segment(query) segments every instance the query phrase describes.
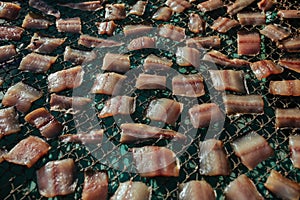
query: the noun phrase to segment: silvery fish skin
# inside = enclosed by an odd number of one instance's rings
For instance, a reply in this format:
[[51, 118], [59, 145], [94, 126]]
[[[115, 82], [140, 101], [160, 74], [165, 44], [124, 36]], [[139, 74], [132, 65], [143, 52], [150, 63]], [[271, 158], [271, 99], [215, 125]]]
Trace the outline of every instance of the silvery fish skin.
[[207, 49], [211, 48], [216, 49], [214, 48], [219, 48], [221, 45], [221, 38], [218, 36], [209, 36], [207, 37], [198, 37], [190, 38], [186, 40], [186, 45], [189, 47], [195, 48], [201, 50], [207, 48]]
[[215, 50], [212, 50], [207, 53], [206, 53], [202, 59], [206, 61], [208, 61], [221, 65], [235, 67], [249, 66], [250, 62], [247, 61], [242, 59], [231, 59], [229, 58], [224, 54], [220, 52]]
[[66, 46], [64, 53], [64, 61], [68, 61], [73, 63], [74, 64], [81, 65], [81, 64], [90, 62], [96, 59], [97, 58], [97, 54], [93, 51], [85, 51], [77, 49], [74, 49], [69, 46]]
[[175, 153], [169, 149], [165, 147], [151, 146], [143, 146], [145, 147], [137, 148], [133, 148], [132, 151], [133, 157], [137, 171], [141, 177], [155, 177], [159, 176], [166, 177], [178, 177], [179, 175], [180, 166], [178, 158], [177, 158]]
[[156, 46], [156, 39], [152, 37], [142, 36], [144, 37], [141, 37], [134, 39], [129, 43], [127, 47], [128, 49], [128, 50], [132, 51], [133, 50], [137, 50], [149, 48], [155, 48]]
[[6, 108], [0, 109], [0, 139], [5, 136], [8, 135], [14, 134], [19, 132], [21, 129], [18, 118], [19, 117], [14, 107], [10, 107]]
[[105, 20], [121, 20], [126, 18], [125, 4], [106, 4], [105, 13]]
[[207, 182], [203, 180], [199, 181], [195, 181], [193, 180], [186, 183], [180, 185], [179, 188], [180, 193], [179, 194], [179, 200], [200, 200], [198, 199], [207, 200], [214, 200], [216, 199], [214, 190], [213, 189]]
[[266, 26], [261, 30], [260, 31], [261, 34], [264, 35], [272, 40], [272, 41], [277, 42], [286, 38], [290, 36], [291, 32], [282, 27], [271, 24], [270, 24]]
[[264, 185], [265, 187], [279, 198], [289, 200], [298, 200], [300, 197], [300, 184], [287, 178], [283, 176], [278, 172], [274, 170], [271, 170], [271, 172], [267, 180]]
[[82, 195], [82, 200], [86, 200], [101, 199], [107, 199], [108, 195], [108, 177], [107, 172], [103, 171], [95, 171], [89, 170], [84, 173], [84, 181]]
[[280, 58], [278, 64], [286, 68], [294, 71], [300, 73], [300, 59], [298, 58], [282, 58], [281, 60]]
[[194, 33], [200, 33], [204, 32], [206, 27], [206, 23], [199, 15], [195, 13], [191, 13], [189, 16], [189, 20], [188, 25], [189, 30]]
[[20, 27], [16, 26], [0, 26], [0, 40], [6, 40], [19, 41], [21, 38], [24, 31], [24, 29]]
[[99, 38], [97, 37], [90, 36], [85, 34], [81, 34], [78, 41], [78, 44], [89, 48], [95, 48], [93, 47], [100, 48], [113, 47], [118, 46], [122, 46], [124, 43], [112, 40]]
[[224, 192], [225, 192], [226, 199], [231, 200], [239, 199], [240, 200], [265, 200], [257, 190], [254, 184], [251, 179], [250, 179], [244, 174], [243, 174], [239, 176], [226, 187]]
[[47, 154], [50, 149], [50, 145], [43, 140], [35, 136], [30, 136], [22, 140], [12, 149], [4, 156], [4, 159], [9, 162], [19, 165], [24, 165], [30, 168], [41, 158], [45, 155]]
[[74, 134], [69, 134], [61, 135], [59, 138], [62, 142], [67, 143], [71, 142], [72, 143], [78, 143], [86, 145], [91, 144], [97, 145], [101, 145], [102, 140], [103, 138], [104, 130], [102, 129], [98, 130], [93, 130], [89, 132], [85, 133], [81, 132]]
[[163, 24], [158, 27], [158, 35], [162, 37], [168, 38], [175, 41], [182, 41], [186, 38], [185, 29], [178, 26], [176, 26], [169, 24]]
[[47, 110], [44, 108], [39, 108], [35, 110], [26, 115], [24, 119], [25, 119], [25, 121], [32, 125], [36, 127], [44, 137], [49, 138], [53, 138], [60, 134], [61, 133], [63, 129], [63, 125]]
[[46, 3], [45, 1], [41, 0], [29, 0], [29, 6], [30, 6], [48, 15], [51, 15], [57, 18], [60, 18], [61, 14], [60, 14], [59, 10], [58, 10], [51, 6]]
[[126, 182], [120, 183], [120, 184], [117, 190], [110, 200], [150, 200], [151, 198], [151, 190], [146, 184], [142, 182], [132, 181], [131, 180]]
[[229, 15], [233, 15], [237, 13], [251, 4], [256, 0], [236, 0], [234, 3], [228, 6], [227, 7], [227, 12]]
[[265, 139], [265, 138], [254, 132], [251, 132], [233, 141], [232, 146], [235, 153], [240, 158], [242, 162], [247, 168], [251, 170], [255, 168], [257, 165], [270, 157], [274, 154], [274, 150], [273, 150]]
[[102, 70], [111, 71], [119, 73], [124, 73], [128, 71], [129, 71], [131, 65], [130, 62], [130, 55], [123, 54], [119, 54], [109, 53], [110, 52], [106, 53], [103, 59], [103, 63], [101, 68]]
[[40, 194], [45, 197], [49, 198], [57, 196], [66, 195], [70, 194], [75, 192], [77, 181], [75, 177], [75, 174], [76, 170], [74, 160], [69, 158], [69, 159], [50, 161], [36, 172], [37, 176], [37, 183]]
[[114, 32], [117, 27], [117, 24], [113, 23], [115, 22], [111, 20], [112, 21], [104, 22], [97, 22], [96, 25], [98, 28], [98, 34], [104, 35], [105, 34], [109, 36], [112, 36]]
[[58, 32], [78, 33], [82, 33], [81, 30], [82, 29], [81, 20], [79, 17], [73, 17], [75, 18], [60, 19], [56, 20], [56, 25]]
[[5, 94], [2, 100], [2, 105], [7, 106], [15, 106], [17, 110], [24, 113], [28, 111], [30, 108], [33, 102], [37, 100], [42, 97], [43, 94], [44, 93], [24, 83], [20, 82], [18, 82], [18, 83], [10, 87]]
[[183, 67], [192, 66], [196, 68], [200, 66], [200, 61], [201, 53], [197, 49], [189, 47], [178, 47], [176, 53], [176, 63], [180, 66], [185, 66]]
[[172, 66], [173, 64], [172, 60], [170, 60], [164, 57], [159, 57], [153, 54], [149, 54], [144, 61], [144, 63], [143, 65], [146, 72], [151, 71], [157, 71], [155, 70], [161, 71], [165, 71], [169, 70]]
[[264, 13], [254, 12], [252, 13], [239, 13], [238, 12], [237, 17], [241, 25], [264, 25], [266, 22], [266, 15]]
[[125, 36], [127, 37], [128, 36], [135, 36], [144, 35], [152, 31], [153, 29], [153, 27], [149, 25], [127, 25], [123, 27], [123, 31]]

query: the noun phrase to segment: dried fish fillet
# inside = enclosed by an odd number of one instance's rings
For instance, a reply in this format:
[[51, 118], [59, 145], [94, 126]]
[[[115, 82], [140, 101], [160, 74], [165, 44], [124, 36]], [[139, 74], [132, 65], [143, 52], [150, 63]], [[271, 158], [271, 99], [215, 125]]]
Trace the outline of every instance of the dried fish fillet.
[[108, 177], [107, 172], [101, 171], [95, 171], [89, 170], [84, 173], [84, 181], [82, 195], [82, 200], [94, 200], [99, 199], [97, 200], [103, 199], [103, 200], [107, 199], [108, 195]]
[[8, 60], [17, 55], [17, 51], [16, 50], [15, 45], [11, 45], [13, 44], [9, 45], [0, 46], [0, 62], [3, 62]]
[[279, 60], [278, 64], [286, 68], [294, 71], [300, 73], [300, 59], [296, 58], [283, 58]]
[[251, 32], [239, 31], [238, 34], [237, 38], [238, 42], [238, 54], [240, 55], [244, 55], [253, 56], [259, 54], [260, 52], [261, 45], [260, 44], [261, 42], [259, 33], [255, 32]]
[[215, 20], [211, 27], [214, 30], [220, 33], [225, 33], [229, 31], [231, 29], [239, 25], [238, 21], [236, 20], [224, 17], [220, 17], [216, 20]]
[[43, 140], [35, 136], [30, 136], [22, 140], [12, 149], [4, 156], [4, 159], [9, 162], [12, 163], [19, 165], [24, 165], [30, 168], [41, 158], [45, 155], [47, 154], [50, 149], [50, 145]]
[[224, 120], [224, 115], [221, 111], [219, 107], [219, 106], [214, 103], [203, 103], [205, 104], [195, 105], [189, 109], [189, 116], [192, 124], [194, 128], [201, 128], [209, 126], [211, 124], [218, 122], [223, 122]]
[[209, 1], [205, 1], [197, 5], [197, 8], [201, 11], [205, 13], [206, 12], [215, 10], [224, 6], [224, 4], [222, 0], [207, 0]]
[[127, 47], [128, 49], [128, 50], [132, 51], [133, 50], [137, 50], [149, 48], [155, 48], [156, 46], [156, 39], [151, 37], [144, 36], [142, 37], [141, 37], [134, 39], [129, 43]]
[[279, 10], [277, 14], [279, 17], [286, 19], [295, 19], [300, 18], [300, 11], [298, 10]]
[[73, 160], [74, 159], [63, 159], [65, 160], [61, 160], [51, 161], [49, 162], [37, 171], [37, 183], [40, 194], [45, 197], [49, 198], [57, 196], [65, 195], [70, 194], [75, 192], [76, 184], [77, 186], [77, 181], [75, 177], [75, 164]]
[[92, 48], [96, 47], [97, 48], [102, 48], [109, 47], [122, 46], [124, 43], [112, 40], [104, 39], [87, 35], [83, 34], [79, 37], [78, 44], [86, 47]]
[[48, 78], [48, 86], [49, 92], [58, 92], [69, 89], [73, 89], [78, 87], [82, 84], [84, 72], [81, 66], [77, 66], [64, 70], [58, 71], [49, 75]]
[[272, 41], [277, 42], [286, 38], [290, 36], [290, 31], [283, 28], [282, 27], [271, 24], [270, 24], [266, 26], [261, 30], [260, 31], [261, 34], [264, 35], [272, 40]]
[[60, 19], [56, 20], [56, 25], [58, 32], [62, 32], [75, 33], [81, 33], [82, 26], [81, 25], [81, 19], [78, 17], [73, 17], [75, 18]]
[[161, 7], [153, 14], [152, 19], [157, 20], [165, 21], [169, 21], [171, 19], [173, 12], [171, 8], [167, 7]]
[[300, 80], [285, 80], [281, 81], [271, 81], [269, 87], [269, 93], [274, 95], [289, 96], [300, 96]]
[[256, 0], [236, 0], [234, 3], [228, 6], [227, 7], [227, 12], [229, 15], [233, 15], [237, 13], [251, 4]]
[[103, 70], [116, 72], [123, 73], [129, 71], [131, 65], [130, 62], [130, 55], [122, 54], [106, 53], [103, 59], [103, 63], [101, 69]]
[[245, 135], [241, 137], [232, 142], [232, 147], [236, 155], [240, 158], [242, 162], [247, 168], [251, 170], [255, 168], [258, 164], [264, 161], [270, 157], [274, 154], [274, 150], [273, 150], [265, 139], [265, 138], [254, 132], [252, 132]]
[[278, 172], [274, 170], [271, 170], [271, 172], [267, 180], [264, 185], [265, 187], [273, 193], [279, 198], [287, 200], [298, 200], [300, 197], [300, 184], [287, 178], [283, 176]]
[[254, 13], [239, 13], [238, 12], [237, 17], [241, 25], [264, 25], [266, 22], [266, 15], [262, 13], [256, 12], [252, 12]]
[[58, 56], [53, 57], [53, 56], [42, 55], [40, 54], [35, 53], [31, 53], [23, 57], [18, 69], [24, 71], [28, 71], [36, 73], [43, 73], [47, 72], [52, 65], [53, 64], [55, 63]]
[[151, 198], [151, 190], [145, 183], [136, 181], [131, 181], [131, 180], [126, 182], [120, 183], [120, 184], [117, 190], [110, 200], [129, 200], [127, 199], [134, 200], [150, 200]]
[[181, 113], [183, 108], [183, 105], [177, 101], [165, 98], [159, 98], [161, 99], [156, 99], [151, 101], [149, 106], [147, 112], [146, 116], [151, 119], [151, 120], [164, 122], [168, 124], [175, 124]]
[[281, 128], [285, 127], [294, 128], [300, 128], [300, 109], [296, 108], [282, 109], [277, 108], [275, 112], [275, 119], [276, 117], [275, 124], [276, 128]]
[[24, 113], [28, 111], [30, 108], [33, 102], [37, 100], [42, 97], [43, 93], [40, 91], [28, 85], [21, 82], [18, 82], [18, 83], [10, 87], [5, 94], [2, 100], [2, 105], [7, 106], [15, 106], [17, 110]]
[[213, 48], [219, 48], [221, 45], [221, 40], [219, 36], [210, 36], [206, 37], [198, 37], [190, 38], [186, 40], [186, 46], [199, 49], [200, 50], [202, 50], [204, 48], [208, 48], [206, 49]]
[[120, 142], [123, 143], [138, 143], [150, 140], [151, 139], [162, 139], [179, 140], [183, 140], [187, 137], [177, 132], [172, 130], [155, 127], [144, 124], [136, 123], [125, 123], [120, 126], [120, 127], [122, 131], [121, 134]]
[[40, 0], [29, 0], [29, 6], [34, 8], [48, 15], [51, 15], [57, 18], [60, 18], [61, 14], [60, 14], [59, 10], [56, 9], [45, 2], [46, 1]]
[[225, 192], [226, 199], [231, 200], [239, 199], [240, 200], [265, 200], [257, 190], [254, 184], [251, 179], [250, 179], [244, 174], [243, 174], [239, 176], [226, 187], [224, 192]]
[[213, 87], [217, 90], [221, 91], [228, 90], [236, 92], [244, 93], [246, 92], [244, 82], [244, 72], [240, 70], [239, 71], [229, 70], [209, 70], [209, 71], [213, 85]]
[[14, 107], [7, 107], [9, 108], [4, 108], [0, 109], [0, 139], [5, 136], [8, 135], [14, 134], [20, 131], [21, 129], [18, 119], [18, 115]]
[[105, 20], [121, 20], [126, 18], [125, 4], [106, 4], [105, 11]]
[[93, 86], [91, 90], [91, 93], [98, 94], [105, 94], [110, 95], [114, 94], [118, 92], [123, 82], [127, 77], [127, 76], [119, 74], [113, 72], [111, 73], [97, 74], [96, 77], [96, 79]]
[[26, 29], [46, 29], [53, 24], [53, 23], [42, 16], [31, 12], [29, 12], [25, 17], [22, 24], [22, 27]]
[[168, 70], [172, 67], [173, 63], [172, 60], [170, 60], [164, 57], [159, 57], [153, 54], [149, 54], [151, 55], [147, 56], [145, 60], [143, 65], [146, 72], [151, 71], [157, 71], [155, 70], [161, 71]]
[[213, 63], [225, 66], [240, 67], [245, 66], [249, 66], [250, 62], [247, 61], [242, 59], [231, 59], [229, 58], [224, 54], [220, 52], [215, 50], [212, 50], [210, 51], [204, 55], [203, 60], [213, 62]]
[[169, 24], [163, 24], [158, 27], [158, 35], [162, 37], [168, 38], [175, 41], [183, 41], [186, 37], [185, 33], [185, 29], [178, 26], [176, 26]]
[[17, 26], [0, 26], [0, 40], [8, 40], [19, 41], [21, 38], [24, 31], [24, 29]]
[[201, 181], [196, 181], [192, 180], [179, 186], [179, 200], [197, 200], [201, 199], [210, 200], [214, 200], [216, 199], [214, 190], [213, 189], [207, 182], [203, 180]]
[[0, 18], [11, 20], [14, 20], [18, 18], [19, 14], [19, 13], [21, 9], [20, 5], [14, 3], [6, 2], [0, 2]]
[[293, 135], [289, 136], [289, 146], [291, 153], [291, 160], [295, 168], [300, 168], [300, 135]]
[[60, 6], [66, 7], [79, 10], [86, 11], [97, 11], [103, 8], [102, 4], [105, 2], [102, 0], [99, 1], [90, 1], [74, 3], [64, 3], [66, 4], [58, 3], [59, 7]]
[[172, 176], [174, 177], [178, 177], [180, 168], [179, 161], [174, 152], [169, 149], [165, 147], [151, 146], [143, 146], [145, 147], [138, 148], [134, 148], [132, 149], [133, 157], [137, 171], [141, 177], [155, 177], [159, 176], [168, 177]]
[[137, 76], [135, 87], [138, 89], [143, 90], [155, 89], [159, 89], [164, 90], [166, 87], [166, 76], [162, 76], [149, 74], [139, 74], [138, 78]]
[[251, 69], [257, 78], [259, 80], [263, 80], [261, 79], [266, 78], [270, 76], [271, 75], [279, 74], [283, 72], [284, 69], [278, 65], [276, 65], [273, 61], [269, 60], [262, 60], [250, 64]]
[[149, 3], [146, 1], [137, 1], [132, 7], [128, 14], [131, 15], [143, 16], [144, 13], [147, 5]]
[[263, 11], [266, 11], [270, 9], [275, 3], [275, 1], [273, 0], [262, 0], [258, 3], [257, 4], [259, 9]]
[[111, 20], [112, 21], [104, 22], [97, 22], [96, 25], [98, 29], [98, 34], [104, 35], [105, 34], [111, 36], [112, 36], [117, 27], [117, 24], [113, 23], [115, 22]]
[[168, 6], [175, 12], [178, 13], [180, 13], [189, 8], [192, 6], [188, 1], [184, 0], [168, 0], [164, 3]]
[[188, 25], [189, 30], [194, 33], [200, 33], [204, 32], [206, 27], [206, 23], [199, 15], [195, 13], [191, 13], [189, 16], [189, 20]]
[[281, 41], [278, 45], [279, 48], [282, 49], [283, 49], [288, 52], [300, 52], [300, 38], [299, 36], [297, 37], [288, 39]]
[[104, 130], [102, 129], [98, 130], [93, 130], [87, 133], [80, 132], [76, 134], [68, 134], [62, 135], [58, 138], [63, 142], [68, 143], [68, 142], [84, 144], [84, 145], [88, 144], [92, 144], [99, 145], [101, 144], [103, 138]]
[[225, 106], [226, 113], [227, 115], [244, 114], [250, 114], [254, 113], [259, 114], [264, 112], [264, 102], [261, 95], [247, 95], [243, 96], [237, 95], [232, 95], [228, 94], [224, 96], [223, 99]]
[[100, 113], [98, 115], [99, 118], [104, 118], [113, 116], [118, 115], [129, 115], [135, 112], [135, 99], [134, 97], [124, 96], [116, 96], [106, 101], [104, 106]]
[[93, 51], [85, 51], [71, 48], [70, 46], [66, 46], [64, 53], [64, 61], [69, 61], [75, 64], [81, 65], [81, 64], [90, 62], [96, 59], [97, 58], [97, 54]]
[[177, 75], [173, 77], [172, 82], [172, 91], [173, 95], [185, 96], [190, 97], [199, 97], [204, 95], [205, 93], [204, 87], [203, 78], [200, 74], [192, 74], [188, 75]]
[[92, 102], [92, 99], [88, 98], [75, 96], [69, 97], [55, 94], [51, 94], [50, 98], [50, 102], [51, 110], [56, 111], [62, 111], [64, 112], [73, 114], [78, 112], [79, 111], [86, 105]]
[[37, 33], [34, 33], [33, 37], [31, 39], [30, 44], [26, 47], [27, 49], [37, 53], [51, 53], [55, 50], [65, 42], [67, 38], [57, 38], [47, 37]]
[[128, 36], [135, 36], [146, 35], [146, 34], [151, 32], [153, 29], [153, 27], [149, 25], [144, 25], [138, 24], [140, 25], [127, 25], [123, 27], [123, 31], [125, 36], [127, 37]]
[[197, 49], [188, 47], [178, 47], [176, 53], [176, 61], [179, 66], [192, 66], [196, 68], [200, 66], [200, 61], [201, 53]]
[[63, 125], [52, 115], [51, 115], [49, 111], [48, 111], [44, 108], [39, 108], [35, 110], [26, 115], [24, 119], [25, 119], [25, 121], [32, 125], [36, 127], [44, 137], [49, 138], [53, 138], [60, 134], [63, 129]]
[[229, 166], [229, 162], [224, 149], [222, 141], [214, 139], [210, 139], [199, 143], [201, 144], [200, 145], [199, 157], [200, 167], [200, 173], [201, 175], [214, 176], [224, 175], [225, 176], [229, 175], [231, 171]]

